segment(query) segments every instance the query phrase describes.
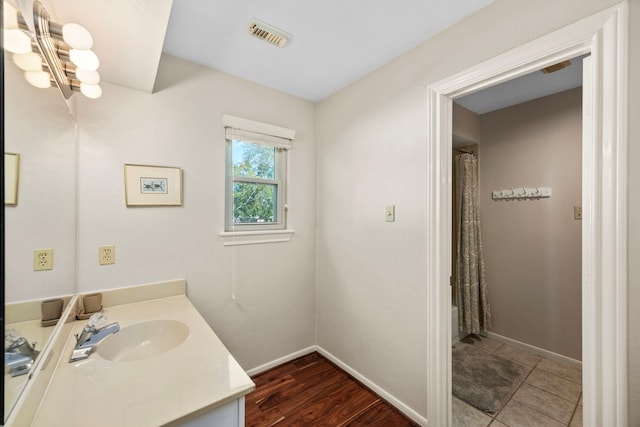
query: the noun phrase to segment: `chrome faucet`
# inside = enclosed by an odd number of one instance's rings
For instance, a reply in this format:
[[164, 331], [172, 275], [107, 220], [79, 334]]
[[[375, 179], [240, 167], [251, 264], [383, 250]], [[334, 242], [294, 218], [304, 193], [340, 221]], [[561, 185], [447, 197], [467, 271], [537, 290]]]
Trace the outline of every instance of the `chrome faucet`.
[[40, 351], [35, 350], [36, 342], [30, 344], [25, 337], [22, 337], [9, 336], [8, 339], [10, 341], [10, 345], [5, 348], [5, 372], [10, 373], [12, 377], [26, 374], [30, 372], [31, 367]]
[[91, 353], [95, 348], [97, 344], [110, 335], [118, 332], [120, 329], [118, 322], [115, 322], [98, 329], [89, 324], [85, 326], [80, 334], [75, 334], [77, 342], [69, 361], [69, 363], [88, 358]]

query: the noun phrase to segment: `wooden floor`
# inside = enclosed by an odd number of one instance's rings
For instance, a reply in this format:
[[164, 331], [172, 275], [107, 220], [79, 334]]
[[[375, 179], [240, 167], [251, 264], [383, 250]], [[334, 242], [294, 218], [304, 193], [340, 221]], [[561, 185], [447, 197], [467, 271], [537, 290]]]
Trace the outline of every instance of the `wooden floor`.
[[387, 403], [319, 354], [314, 352], [268, 371], [252, 378], [256, 385], [256, 390], [246, 396], [246, 426], [315, 426], [383, 426], [387, 427], [406, 426], [418, 426]]

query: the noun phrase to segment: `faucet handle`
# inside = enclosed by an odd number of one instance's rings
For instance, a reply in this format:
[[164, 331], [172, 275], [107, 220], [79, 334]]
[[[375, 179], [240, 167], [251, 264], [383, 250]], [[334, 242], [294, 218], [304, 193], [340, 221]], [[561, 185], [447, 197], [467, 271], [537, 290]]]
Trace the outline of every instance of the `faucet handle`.
[[94, 334], [98, 331], [97, 330], [93, 325], [89, 324], [86, 324], [80, 334], [76, 333], [74, 335], [76, 338], [77, 343], [81, 343], [86, 341], [87, 340]]

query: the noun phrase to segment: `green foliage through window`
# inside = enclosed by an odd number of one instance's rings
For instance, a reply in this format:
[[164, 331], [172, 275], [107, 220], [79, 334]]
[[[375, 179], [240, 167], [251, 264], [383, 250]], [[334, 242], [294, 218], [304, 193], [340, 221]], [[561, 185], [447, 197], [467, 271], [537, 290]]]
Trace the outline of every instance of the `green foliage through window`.
[[232, 160], [234, 180], [233, 185], [233, 220], [234, 224], [245, 223], [272, 223], [277, 221], [277, 194], [278, 188], [275, 181], [276, 177], [276, 165], [275, 156], [276, 152], [274, 147], [234, 140], [232, 144]]

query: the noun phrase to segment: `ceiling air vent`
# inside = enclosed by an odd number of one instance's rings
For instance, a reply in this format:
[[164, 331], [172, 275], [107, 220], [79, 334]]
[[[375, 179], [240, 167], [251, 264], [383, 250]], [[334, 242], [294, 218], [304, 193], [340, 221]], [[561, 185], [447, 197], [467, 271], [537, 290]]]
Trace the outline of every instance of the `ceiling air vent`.
[[545, 74], [549, 74], [563, 69], [571, 65], [571, 62], [568, 60], [561, 62], [542, 69], [541, 71]]
[[253, 19], [248, 26], [248, 30], [250, 34], [256, 37], [279, 47], [283, 48], [292, 36], [292, 35], [273, 26], [256, 19]]

